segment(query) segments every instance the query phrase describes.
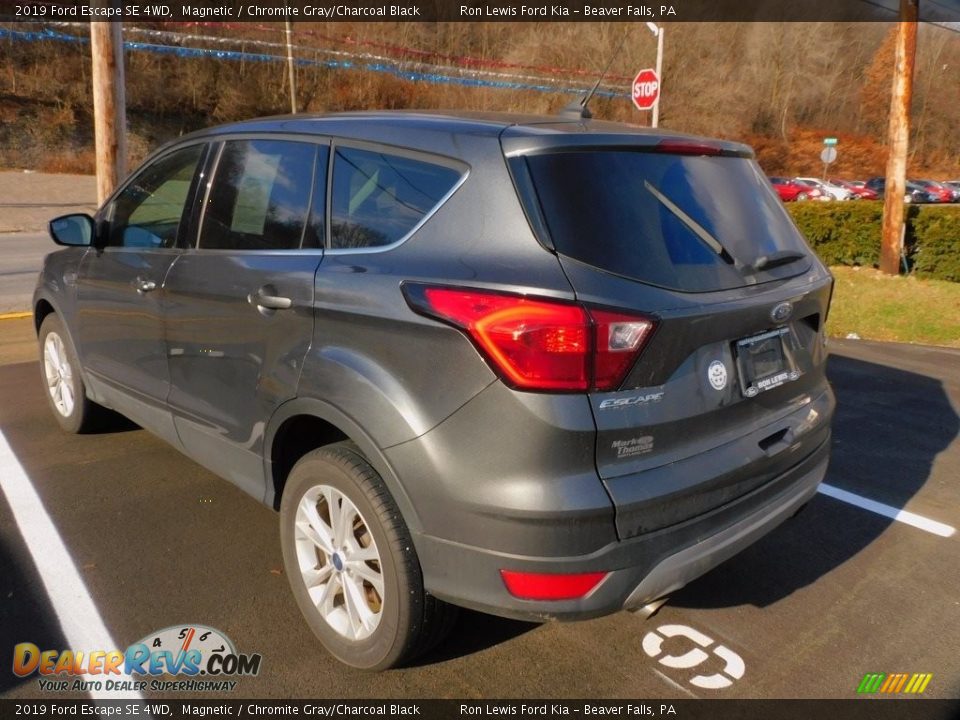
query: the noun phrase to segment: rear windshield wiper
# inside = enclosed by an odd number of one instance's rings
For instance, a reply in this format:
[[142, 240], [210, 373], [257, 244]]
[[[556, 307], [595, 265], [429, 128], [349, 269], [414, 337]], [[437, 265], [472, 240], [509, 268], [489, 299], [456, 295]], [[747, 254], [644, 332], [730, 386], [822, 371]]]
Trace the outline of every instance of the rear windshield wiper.
[[749, 272], [758, 272], [794, 262], [806, 257], [805, 253], [791, 250], [783, 250], [766, 255], [762, 255], [753, 263], [744, 267], [744, 271]]
[[648, 181], [644, 179], [644, 186], [653, 196], [682, 222], [705, 244], [726, 262], [730, 264], [735, 264], [735, 260], [726, 249], [713, 235], [656, 188]]

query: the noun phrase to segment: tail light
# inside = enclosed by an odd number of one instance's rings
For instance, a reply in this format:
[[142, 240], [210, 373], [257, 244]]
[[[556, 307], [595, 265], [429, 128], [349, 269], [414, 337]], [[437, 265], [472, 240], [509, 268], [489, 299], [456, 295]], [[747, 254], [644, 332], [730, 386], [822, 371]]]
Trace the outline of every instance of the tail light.
[[654, 321], [646, 317], [586, 307], [575, 303], [519, 296], [478, 290], [407, 285], [404, 289], [408, 302], [420, 313], [446, 322], [465, 331], [479, 350], [508, 384], [519, 389], [543, 391], [609, 391], [619, 387], [652, 333]]

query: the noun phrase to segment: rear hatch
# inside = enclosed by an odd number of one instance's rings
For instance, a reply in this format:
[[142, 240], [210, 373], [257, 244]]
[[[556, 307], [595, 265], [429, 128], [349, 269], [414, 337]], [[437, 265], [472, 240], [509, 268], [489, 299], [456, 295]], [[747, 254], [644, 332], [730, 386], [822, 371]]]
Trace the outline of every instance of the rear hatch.
[[622, 538], [680, 523], [754, 491], [800, 463], [826, 440], [831, 403], [824, 373], [825, 355], [823, 329], [833, 283], [805, 242], [745, 146], [681, 138], [572, 137], [567, 133], [534, 142], [506, 131], [502, 142], [530, 222], [541, 242], [556, 254], [580, 301], [590, 306], [625, 310], [654, 319], [657, 326], [617, 390], [589, 394], [597, 426], [596, 466], [617, 508], [617, 527]]

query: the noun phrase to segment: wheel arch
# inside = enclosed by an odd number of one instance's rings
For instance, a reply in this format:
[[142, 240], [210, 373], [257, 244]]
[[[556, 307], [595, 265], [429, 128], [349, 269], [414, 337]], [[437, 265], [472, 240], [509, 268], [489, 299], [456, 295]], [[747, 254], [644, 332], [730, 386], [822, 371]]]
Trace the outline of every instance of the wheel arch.
[[59, 314], [51, 301], [41, 295], [35, 302], [33, 315], [35, 331], [38, 336], [44, 319], [51, 314]]
[[278, 510], [288, 474], [298, 459], [310, 451], [331, 443], [346, 440], [354, 442], [370, 464], [380, 475], [397, 505], [412, 536], [423, 529], [418, 515], [402, 484], [384, 455], [366, 432], [344, 412], [326, 402], [310, 398], [295, 398], [281, 405], [271, 417], [264, 435], [264, 472], [266, 480], [264, 503]]

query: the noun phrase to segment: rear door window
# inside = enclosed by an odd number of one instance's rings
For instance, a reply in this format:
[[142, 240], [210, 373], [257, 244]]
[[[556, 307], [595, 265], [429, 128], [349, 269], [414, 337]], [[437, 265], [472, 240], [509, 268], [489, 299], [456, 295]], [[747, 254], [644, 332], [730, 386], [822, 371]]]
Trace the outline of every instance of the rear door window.
[[443, 199], [459, 181], [462, 173], [450, 167], [382, 152], [338, 146], [334, 155], [331, 208], [331, 249], [368, 248], [390, 245], [406, 237]]
[[299, 248], [304, 234], [314, 181], [314, 170], [320, 148], [315, 144], [283, 140], [264, 140], [227, 141], [218, 162], [210, 196], [204, 214], [199, 247], [206, 249], [253, 250], [286, 250]]
[[[809, 268], [809, 250], [768, 181], [752, 159], [738, 156], [685, 155], [618, 149], [606, 150], [586, 149], [578, 151], [557, 151], [528, 156], [526, 160], [554, 247], [562, 254], [612, 273], [663, 287], [691, 292], [716, 291], [798, 274]], [[763, 259], [777, 258], [766, 267]], [[757, 270], [758, 264], [770, 269]]]

